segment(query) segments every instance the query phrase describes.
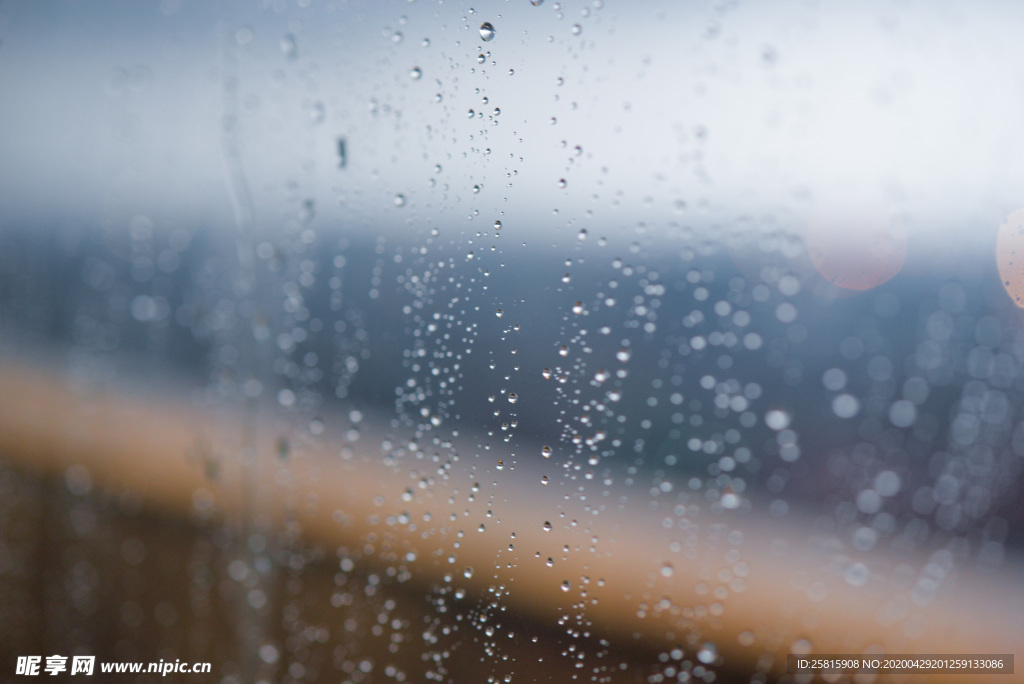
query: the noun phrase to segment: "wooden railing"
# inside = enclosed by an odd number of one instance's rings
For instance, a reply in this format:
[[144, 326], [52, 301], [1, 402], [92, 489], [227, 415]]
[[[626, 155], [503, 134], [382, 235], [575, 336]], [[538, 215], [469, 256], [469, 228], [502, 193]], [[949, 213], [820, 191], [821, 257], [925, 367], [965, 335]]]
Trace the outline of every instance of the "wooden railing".
[[[344, 548], [422, 593], [447, 584], [480, 596], [496, 596], [507, 613], [542, 630], [572, 631], [607, 640], [616, 653], [634, 653], [638, 662], [655, 662], [678, 645], [692, 662], [703, 643], [713, 642], [725, 672], [782, 674], [788, 652], [839, 653], [1013, 653], [1024, 641], [1024, 573], [1010, 561], [997, 574], [957, 568], [931, 594], [913, 593], [917, 575], [927, 562], [928, 548], [897, 559], [878, 552], [846, 559], [811, 523], [789, 516], [782, 522], [737, 512], [677, 511], [675, 497], [653, 498], [645, 491], [579, 484], [542, 486], [527, 458], [512, 459], [466, 435], [442, 445], [401, 443], [383, 419], [363, 418], [356, 441], [345, 434], [352, 426], [324, 418], [322, 435], [296, 436], [287, 418], [260, 407], [206, 410], [171, 392], [101, 389], [46, 367], [8, 359], [0, 368], [0, 453], [6, 462], [36, 472], [62, 477], [72, 468], [104, 491], [133, 493], [148, 509], [190, 520], [199, 509], [215, 511], [218, 517], [271, 530], [296, 524], [305, 542], [329, 549]], [[927, 682], [1024, 681], [1019, 669], [1014, 675], [929, 675]], [[848, 562], [863, 563], [868, 574], [854, 586], [844, 574]]]

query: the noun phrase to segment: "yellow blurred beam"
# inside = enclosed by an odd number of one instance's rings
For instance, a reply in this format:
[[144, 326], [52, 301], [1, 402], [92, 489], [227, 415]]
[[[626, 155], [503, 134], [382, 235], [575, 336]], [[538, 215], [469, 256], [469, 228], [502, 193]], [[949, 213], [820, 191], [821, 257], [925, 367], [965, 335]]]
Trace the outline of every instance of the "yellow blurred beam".
[[[407, 446], [368, 417], [354, 442], [347, 425], [326, 424], [322, 436], [292, 441], [284, 459], [281, 439], [290, 436], [288, 423], [280, 417], [201, 409], [175, 397], [104, 391], [69, 381], [66, 375], [10, 361], [0, 364], [0, 450], [5, 460], [58, 476], [86, 471], [93, 484], [113, 492], [132, 492], [154, 509], [185, 517], [207, 501], [224, 518], [253, 519], [270, 528], [294, 519], [307, 540], [330, 548], [347, 547], [369, 562], [406, 573], [420, 587], [446, 582], [479, 594], [492, 591], [512, 611], [550, 629], [554, 625], [610, 639], [613, 647], [657, 653], [680, 647], [691, 660], [704, 642], [712, 642], [727, 669], [782, 673], [789, 651], [823, 653], [1013, 653], [1024, 636], [1024, 575], [1019, 567], [1006, 567], [998, 574], [976, 574], [960, 568], [929, 598], [912, 592], [926, 555], [892, 560], [879, 553], [857, 555], [870, 574], [863, 586], [853, 586], [844, 578], [845, 561], [825, 545], [808, 543], [815, 535], [809, 526], [736, 513], [720, 514], [686, 510], [687, 529], [680, 529], [674, 496], [659, 508], [646, 491], [562, 485], [541, 486], [536, 470], [464, 436], [450, 444]], [[928, 682], [1024, 682], [1020, 668], [1015, 675], [929, 675]]]

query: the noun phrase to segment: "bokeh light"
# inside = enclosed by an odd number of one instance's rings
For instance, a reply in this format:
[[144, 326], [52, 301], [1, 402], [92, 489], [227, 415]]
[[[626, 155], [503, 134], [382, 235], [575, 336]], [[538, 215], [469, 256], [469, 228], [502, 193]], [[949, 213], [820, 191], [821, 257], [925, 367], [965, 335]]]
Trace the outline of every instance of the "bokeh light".
[[997, 242], [997, 263], [1001, 281], [1004, 288], [1013, 300], [1017, 306], [1024, 308], [1024, 208], [1012, 213], [1000, 227]]
[[907, 245], [907, 233], [902, 221], [883, 213], [860, 209], [840, 210], [833, 209], [826, 213], [819, 213], [808, 222], [806, 237], [808, 254], [818, 273], [829, 283], [843, 289], [861, 291], [874, 288], [889, 280], [899, 272], [905, 260]]

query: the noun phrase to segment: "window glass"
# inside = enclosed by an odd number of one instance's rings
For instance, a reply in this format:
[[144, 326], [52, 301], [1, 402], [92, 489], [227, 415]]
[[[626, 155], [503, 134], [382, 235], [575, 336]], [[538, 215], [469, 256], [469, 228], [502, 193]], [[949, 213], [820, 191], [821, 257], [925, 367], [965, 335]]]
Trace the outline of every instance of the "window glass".
[[209, 681], [811, 681], [786, 656], [966, 654], [1005, 660], [1024, 633], [1021, 573], [1024, 368], [1024, 240], [1020, 7], [1004, 2], [741, 3], [603, 0], [417, 1], [314, 0], [110, 2], [0, 2], [0, 375], [6, 389], [0, 428], [0, 609], [2, 668], [30, 655], [97, 655], [97, 662], [210, 662]]

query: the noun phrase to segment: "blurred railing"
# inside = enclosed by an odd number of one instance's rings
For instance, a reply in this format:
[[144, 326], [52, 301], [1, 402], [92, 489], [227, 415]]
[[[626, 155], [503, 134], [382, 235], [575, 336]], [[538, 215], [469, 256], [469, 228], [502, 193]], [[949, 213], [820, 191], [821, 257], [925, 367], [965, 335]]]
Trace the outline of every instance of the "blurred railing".
[[[0, 452], [6, 462], [26, 471], [65, 478], [70, 488], [95, 488], [140, 502], [144, 509], [198, 523], [215, 520], [242, 530], [260, 530], [271, 536], [287, 531], [295, 545], [321, 549], [333, 564], [342, 554], [421, 597], [438, 585], [500, 600], [505, 620], [535, 626], [531, 633], [549, 633], [555, 626], [610, 643], [611, 652], [633, 665], [650, 662], [679, 645], [691, 659], [706, 641], [715, 647], [699, 656], [737, 673], [783, 675], [787, 653], [1013, 653], [1024, 630], [1020, 568], [1008, 563], [998, 575], [958, 571], [930, 595], [915, 594], [896, 566], [923, 566], [927, 558], [890, 559], [877, 552], [866, 565], [874, 571], [861, 587], [848, 582], [827, 542], [810, 524], [769, 522], [738, 513], [693, 516], [689, 523], [703, 538], [682, 553], [669, 551], [679, 533], [663, 528], [657, 506], [641, 507], [612, 489], [602, 500], [579, 501], [534, 485], [536, 476], [525, 468], [505, 469], [498, 458], [472, 458], [470, 442], [438, 445], [436, 458], [421, 451], [381, 450], [389, 431], [367, 416], [355, 442], [329, 423], [305, 444], [282, 442], [285, 424], [260, 407], [212, 414], [192, 407], [187, 399], [150, 392], [101, 390], [71, 381], [65, 375], [8, 358], [0, 368]], [[510, 638], [524, 654], [544, 653], [546, 647]], [[930, 675], [928, 681], [965, 681], [964, 675]], [[234, 621], [254, 621], [261, 611], [242, 611]], [[1024, 681], [1016, 674], [993, 676], [992, 681]], [[345, 623], [345, 609], [323, 619]], [[329, 581], [319, 600], [330, 603]], [[556, 520], [543, 519], [553, 510], [563, 511]]]

